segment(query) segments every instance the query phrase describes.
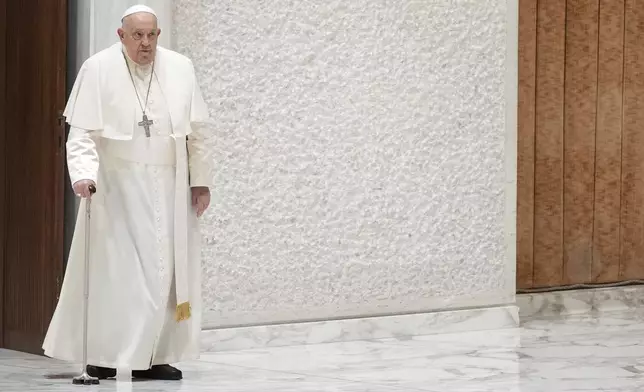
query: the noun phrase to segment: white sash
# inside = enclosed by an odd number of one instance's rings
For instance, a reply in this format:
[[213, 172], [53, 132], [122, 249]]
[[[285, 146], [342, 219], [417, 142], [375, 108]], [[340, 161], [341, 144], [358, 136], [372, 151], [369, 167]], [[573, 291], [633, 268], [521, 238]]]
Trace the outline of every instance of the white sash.
[[155, 136], [150, 138], [144, 137], [139, 137], [132, 140], [119, 140], [104, 138], [101, 141], [104, 150], [108, 155], [128, 161], [152, 165], [170, 165], [174, 166], [176, 163], [176, 155], [175, 142], [174, 138], [170, 136], [164, 137]]

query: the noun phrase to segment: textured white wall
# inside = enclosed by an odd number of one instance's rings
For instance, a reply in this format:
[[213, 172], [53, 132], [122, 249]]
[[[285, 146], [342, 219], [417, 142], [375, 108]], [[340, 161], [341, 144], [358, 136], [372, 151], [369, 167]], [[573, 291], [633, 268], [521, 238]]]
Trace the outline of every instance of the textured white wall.
[[205, 219], [204, 297], [207, 313], [206, 327], [213, 327], [414, 312], [470, 306], [490, 306], [514, 302], [513, 213], [513, 127], [505, 105], [514, 88], [506, 68], [508, 18], [515, 10], [503, 0], [302, 0], [175, 0], [173, 47], [193, 59], [218, 128], [212, 146], [216, 151], [217, 182], [212, 209]]

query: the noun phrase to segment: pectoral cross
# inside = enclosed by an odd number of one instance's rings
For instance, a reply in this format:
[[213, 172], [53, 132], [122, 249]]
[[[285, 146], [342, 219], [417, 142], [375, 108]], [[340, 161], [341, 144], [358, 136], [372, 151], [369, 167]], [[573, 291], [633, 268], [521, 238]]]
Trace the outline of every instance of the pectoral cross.
[[153, 120], [149, 120], [146, 114], [143, 114], [142, 119], [143, 120], [138, 123], [139, 126], [143, 127], [145, 131], [146, 137], [150, 138], [150, 127], [153, 123], [154, 124]]

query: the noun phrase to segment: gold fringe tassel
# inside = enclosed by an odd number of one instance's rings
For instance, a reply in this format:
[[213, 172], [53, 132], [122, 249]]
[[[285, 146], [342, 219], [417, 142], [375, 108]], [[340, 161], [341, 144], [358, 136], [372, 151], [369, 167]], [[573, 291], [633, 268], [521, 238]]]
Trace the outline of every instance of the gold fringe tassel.
[[187, 320], [191, 317], [191, 306], [189, 302], [185, 302], [183, 303], [178, 305], [176, 311], [176, 321], [178, 322], [182, 321]]

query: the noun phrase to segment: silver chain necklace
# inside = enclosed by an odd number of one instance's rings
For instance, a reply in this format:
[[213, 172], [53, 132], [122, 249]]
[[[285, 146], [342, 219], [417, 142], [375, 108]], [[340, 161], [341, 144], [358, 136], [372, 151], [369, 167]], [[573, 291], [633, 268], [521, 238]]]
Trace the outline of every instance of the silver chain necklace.
[[140, 106], [142, 111], [142, 121], [138, 122], [138, 125], [144, 128], [146, 137], [150, 138], [150, 126], [154, 124], [153, 120], [148, 119], [146, 112], [148, 104], [149, 95], [150, 93], [152, 80], [154, 76], [154, 70], [155, 62], [153, 62], [152, 67], [149, 84], [146, 96], [145, 107], [143, 105], [140, 98], [136, 84], [134, 80], [133, 75], [126, 57], [125, 52], [123, 54], [126, 64], [136, 95]]

